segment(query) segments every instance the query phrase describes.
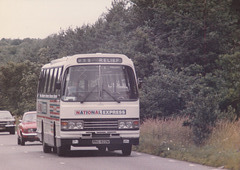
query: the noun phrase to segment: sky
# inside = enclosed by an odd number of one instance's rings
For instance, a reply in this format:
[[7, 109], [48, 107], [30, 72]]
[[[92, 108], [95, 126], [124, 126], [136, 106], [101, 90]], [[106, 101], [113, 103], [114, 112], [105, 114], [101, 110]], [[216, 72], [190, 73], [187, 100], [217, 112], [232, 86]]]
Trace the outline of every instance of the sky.
[[57, 34], [62, 30], [66, 30], [69, 28], [75, 29], [74, 28], [89, 24], [94, 24], [103, 13], [107, 13], [111, 6], [113, 0], [0, 0], [0, 39], [5, 38], [17, 39], [32, 38], [38, 38], [43, 39], [52, 34]]

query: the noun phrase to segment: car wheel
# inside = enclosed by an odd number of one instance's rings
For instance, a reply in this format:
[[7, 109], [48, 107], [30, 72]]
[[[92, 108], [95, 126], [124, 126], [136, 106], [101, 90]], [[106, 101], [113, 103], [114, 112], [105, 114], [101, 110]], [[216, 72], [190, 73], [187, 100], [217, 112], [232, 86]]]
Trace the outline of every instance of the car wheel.
[[15, 128], [13, 128], [10, 130], [10, 134], [15, 134]]
[[20, 139], [20, 143], [23, 147], [25, 145], [25, 141], [23, 137], [21, 137]]
[[18, 135], [17, 142], [19, 146], [21, 144], [20, 137]]
[[25, 146], [25, 141], [22, 135], [22, 132], [20, 132], [19, 141], [20, 143], [19, 144], [23, 146], [24, 144]]

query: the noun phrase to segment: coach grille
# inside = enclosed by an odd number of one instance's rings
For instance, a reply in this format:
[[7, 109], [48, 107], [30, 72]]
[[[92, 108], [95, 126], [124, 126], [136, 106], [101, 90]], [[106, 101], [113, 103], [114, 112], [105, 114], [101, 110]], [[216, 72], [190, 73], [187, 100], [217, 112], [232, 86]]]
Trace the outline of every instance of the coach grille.
[[103, 120], [99, 119], [101, 120], [84, 120], [84, 130], [117, 130], [118, 128], [118, 121], [116, 120]]

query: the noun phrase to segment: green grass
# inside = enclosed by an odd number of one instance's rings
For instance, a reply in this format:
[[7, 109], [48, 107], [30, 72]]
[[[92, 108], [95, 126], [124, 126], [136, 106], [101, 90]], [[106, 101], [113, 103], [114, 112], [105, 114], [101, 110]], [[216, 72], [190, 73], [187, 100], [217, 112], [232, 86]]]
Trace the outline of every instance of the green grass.
[[180, 118], [175, 119], [171, 119], [166, 121], [162, 120], [156, 120], [150, 119], [145, 121], [141, 126], [140, 145], [135, 148], [138, 151], [147, 153], [163, 157], [173, 158], [175, 159], [193, 162], [197, 163], [216, 167], [220, 167], [224, 166], [225, 168], [237, 170], [240, 169], [240, 122], [230, 123], [232, 122], [219, 122], [213, 130], [212, 134], [208, 140], [204, 145], [200, 146], [196, 146], [193, 141], [193, 137], [191, 129], [187, 127], [182, 126], [183, 122], [186, 119]]

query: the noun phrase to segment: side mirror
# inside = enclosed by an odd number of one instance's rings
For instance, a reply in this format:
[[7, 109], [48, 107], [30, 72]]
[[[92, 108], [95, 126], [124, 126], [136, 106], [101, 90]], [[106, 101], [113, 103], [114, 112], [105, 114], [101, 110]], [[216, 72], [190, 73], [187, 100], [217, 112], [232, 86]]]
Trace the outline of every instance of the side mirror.
[[143, 81], [142, 78], [138, 78], [138, 88], [141, 88], [142, 86]]
[[55, 88], [59, 90], [61, 89], [61, 83], [59, 81], [55, 83]]

